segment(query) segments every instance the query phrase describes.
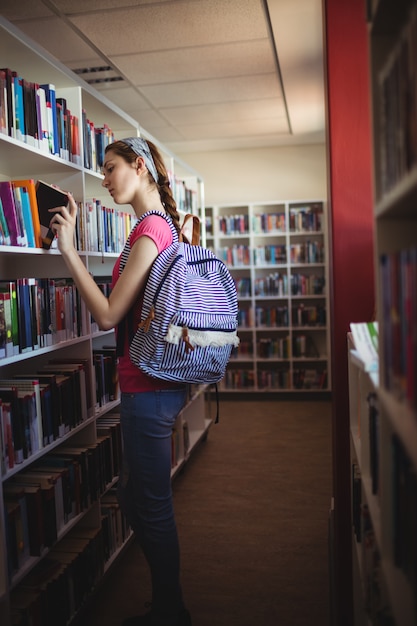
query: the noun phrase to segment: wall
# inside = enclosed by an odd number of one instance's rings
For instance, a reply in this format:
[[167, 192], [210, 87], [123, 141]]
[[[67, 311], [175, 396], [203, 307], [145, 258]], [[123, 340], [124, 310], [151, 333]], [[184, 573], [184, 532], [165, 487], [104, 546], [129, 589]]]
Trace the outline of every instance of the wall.
[[200, 153], [188, 153], [180, 156], [183, 160], [200, 173], [204, 180], [206, 206], [218, 204], [237, 204], [283, 200], [325, 199], [327, 193], [326, 170], [326, 146], [319, 145], [280, 147], [246, 150]]

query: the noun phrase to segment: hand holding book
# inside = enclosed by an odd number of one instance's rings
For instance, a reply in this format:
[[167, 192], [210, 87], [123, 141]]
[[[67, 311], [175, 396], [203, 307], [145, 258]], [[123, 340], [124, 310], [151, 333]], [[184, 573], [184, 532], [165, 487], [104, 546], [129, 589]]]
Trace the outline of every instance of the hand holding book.
[[41, 227], [42, 247], [49, 250], [56, 233], [50, 228], [50, 223], [53, 216], [49, 209], [57, 208], [63, 206], [68, 206], [69, 199], [68, 194], [57, 187], [40, 180], [38, 180], [36, 184], [36, 194]]

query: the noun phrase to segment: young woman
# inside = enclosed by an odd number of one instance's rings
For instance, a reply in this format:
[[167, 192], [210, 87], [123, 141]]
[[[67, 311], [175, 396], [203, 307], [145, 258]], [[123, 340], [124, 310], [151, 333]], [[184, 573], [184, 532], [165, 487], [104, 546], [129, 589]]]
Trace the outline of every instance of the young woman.
[[[121, 399], [121, 420], [124, 450], [124, 468], [119, 480], [119, 493], [120, 503], [140, 543], [150, 568], [152, 584], [152, 607], [150, 613], [125, 619], [122, 626], [191, 626], [191, 618], [183, 603], [180, 584], [180, 553], [172, 500], [171, 481], [171, 435], [175, 419], [185, 402], [186, 386], [154, 379], [141, 372], [129, 359], [129, 335], [123, 331], [128, 314], [133, 315], [135, 325], [139, 322], [143, 290], [152, 264], [159, 253], [172, 243], [172, 234], [166, 220], [156, 215], [149, 215], [132, 229], [130, 236], [131, 250], [126, 264], [119, 277], [120, 257], [113, 268], [112, 292], [108, 298], [104, 296], [86, 269], [73, 244], [77, 210], [75, 200], [69, 195], [68, 209], [61, 207], [51, 220], [51, 227], [57, 233], [59, 249], [86, 305], [101, 329], [115, 328], [121, 347], [118, 364]], [[103, 169], [104, 176], [103, 185], [108, 191], [116, 204], [130, 204], [138, 218], [150, 210], [169, 214], [175, 226], [179, 231], [179, 217], [162, 157], [153, 143], [134, 137], [114, 142], [107, 147]]]

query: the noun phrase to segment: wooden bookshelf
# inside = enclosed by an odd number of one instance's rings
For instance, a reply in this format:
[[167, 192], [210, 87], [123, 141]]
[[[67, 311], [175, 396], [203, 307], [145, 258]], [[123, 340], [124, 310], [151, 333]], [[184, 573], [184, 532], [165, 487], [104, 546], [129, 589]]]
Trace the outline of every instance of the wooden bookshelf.
[[355, 626], [385, 623], [410, 626], [417, 621], [417, 552], [415, 534], [417, 515], [417, 471], [416, 322], [417, 233], [417, 135], [415, 122], [417, 114], [417, 6], [412, 0], [398, 3], [390, 0], [369, 3], [369, 36], [373, 125], [373, 141], [375, 241], [375, 265], [379, 338], [379, 373], [372, 377], [350, 351], [349, 370], [352, 475], [352, 516], [355, 601]]
[[[61, 421], [56, 423], [56, 414], [50, 414], [50, 422], [39, 422], [37, 409], [30, 413], [33, 429], [18, 463], [10, 462], [1, 438], [2, 466], [0, 474], [0, 623], [5, 626], [21, 623], [18, 615], [36, 611], [37, 595], [23, 590], [51, 577], [68, 589], [68, 562], [76, 573], [79, 584], [67, 604], [58, 593], [62, 607], [53, 603], [53, 587], [46, 584], [46, 594], [51, 596], [51, 610], [59, 610], [59, 621], [50, 616], [49, 624], [62, 623], [63, 611], [68, 622], [119, 554], [131, 533], [118, 507], [115, 491], [120, 460], [119, 390], [112, 380], [115, 368], [113, 332], [100, 332], [77, 296], [58, 249], [10, 245], [4, 240], [0, 248], [0, 278], [14, 283], [33, 278], [33, 294], [40, 294], [40, 279], [54, 283], [54, 298], [48, 294], [48, 302], [58, 306], [56, 287], [62, 284], [66, 321], [70, 323], [49, 333], [40, 332], [40, 308], [31, 308], [25, 318], [39, 323], [33, 333], [41, 338], [22, 352], [20, 343], [0, 353], [0, 381], [45, 370], [60, 371], [60, 394], [73, 390], [66, 398], [72, 410], [62, 411]], [[105, 284], [122, 244], [119, 239], [105, 243], [105, 237], [89, 230], [87, 211], [94, 200], [102, 203], [94, 208], [103, 218], [115, 220], [108, 232], [122, 231], [131, 214], [129, 207], [116, 207], [102, 189], [100, 167], [85, 159], [84, 148], [87, 143], [82, 124], [83, 116], [97, 128], [105, 128], [115, 139], [130, 136], [148, 136], [139, 124], [20, 32], [17, 28], [0, 17], [0, 52], [3, 65], [35, 84], [54, 84], [57, 97], [65, 98], [72, 115], [78, 119], [76, 143], [81, 150], [75, 159], [66, 151], [53, 152], [34, 137], [26, 139], [2, 128], [0, 134], [1, 163], [0, 181], [28, 179], [43, 180], [72, 192], [80, 208], [80, 227], [77, 244], [81, 258], [98, 283]], [[187, 404], [178, 416], [173, 437], [173, 478], [199, 443], [207, 435], [211, 421], [207, 414], [204, 387], [190, 386]], [[158, 143], [166, 162], [181, 211], [204, 215], [202, 178]], [[51, 472], [50, 463], [57, 462], [70, 464], [58, 471], [54, 465], [51, 491], [56, 501], [51, 512], [36, 525], [30, 511], [28, 520], [29, 494], [15, 485], [34, 477], [35, 471]], [[52, 526], [46, 539], [40, 530], [48, 522]], [[39, 502], [39, 494], [36, 490], [29, 503]], [[38, 534], [30, 535], [30, 528], [38, 528]], [[114, 213], [110, 219], [107, 209]]]

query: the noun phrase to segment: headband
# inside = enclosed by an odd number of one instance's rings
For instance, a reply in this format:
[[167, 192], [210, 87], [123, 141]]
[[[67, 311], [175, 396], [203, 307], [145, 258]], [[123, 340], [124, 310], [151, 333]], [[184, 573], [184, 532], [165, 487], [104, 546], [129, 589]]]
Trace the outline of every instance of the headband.
[[131, 137], [125, 138], [120, 140], [127, 145], [139, 156], [143, 157], [148, 170], [157, 184], [158, 184], [158, 173], [152, 156], [148, 145], [146, 141], [139, 137]]

